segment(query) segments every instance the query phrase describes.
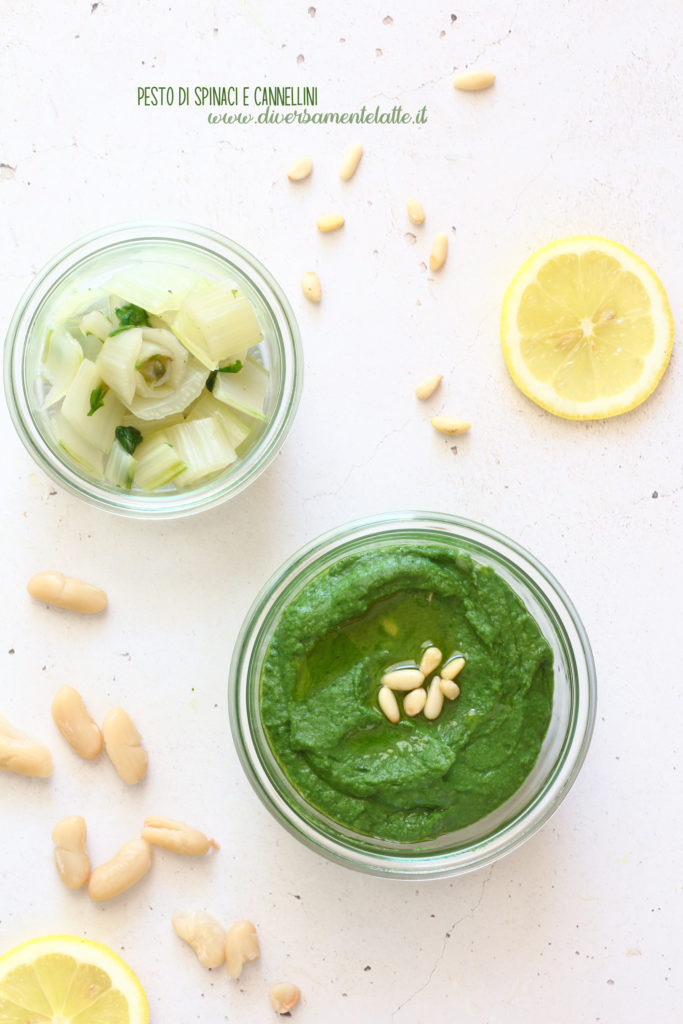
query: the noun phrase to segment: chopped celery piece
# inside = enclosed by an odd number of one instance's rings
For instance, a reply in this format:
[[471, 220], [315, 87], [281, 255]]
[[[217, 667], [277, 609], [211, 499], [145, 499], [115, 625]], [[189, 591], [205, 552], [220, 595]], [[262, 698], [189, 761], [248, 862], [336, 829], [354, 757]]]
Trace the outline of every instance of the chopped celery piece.
[[261, 328], [251, 303], [245, 295], [227, 282], [221, 282], [194, 289], [185, 299], [180, 311], [174, 322], [174, 330], [186, 345], [186, 337], [192, 345], [201, 348], [206, 356], [204, 360], [196, 350], [193, 354], [211, 368], [259, 343], [262, 338]]
[[188, 468], [175, 479], [176, 486], [185, 486], [222, 469], [235, 462], [238, 456], [229, 441], [218, 419], [213, 417], [188, 421], [166, 429], [166, 435]]
[[212, 370], [217, 363], [209, 352], [199, 329], [189, 316], [181, 310], [168, 318], [167, 322], [187, 350], [208, 370]]
[[[102, 387], [102, 379], [96, 364], [84, 358], [62, 402], [61, 411], [63, 416], [79, 434], [102, 452], [108, 452], [112, 445], [116, 425], [121, 422], [124, 411], [124, 407], [113, 391]], [[98, 397], [93, 402], [93, 395]]]
[[116, 438], [110, 450], [104, 472], [105, 478], [116, 486], [125, 489], [131, 489], [138, 461], [135, 456], [126, 451]]
[[268, 373], [262, 365], [251, 358], [247, 358], [243, 368], [240, 372], [233, 374], [217, 374], [212, 393], [217, 400], [231, 406], [235, 409], [252, 417], [262, 420], [266, 419], [263, 410], [268, 384]]
[[251, 427], [246, 424], [224, 403], [218, 401], [209, 390], [204, 390], [203, 394], [192, 407], [187, 417], [188, 420], [201, 419], [210, 416], [216, 417], [220, 422], [231, 445], [236, 449], [244, 442], [251, 432]]
[[82, 435], [75, 430], [62, 414], [57, 412], [51, 421], [55, 438], [60, 447], [76, 462], [94, 475], [101, 476], [103, 471], [104, 459], [102, 452], [89, 443]]
[[186, 465], [173, 446], [169, 441], [166, 431], [157, 431], [142, 442], [136, 449], [137, 468], [135, 474], [135, 483], [145, 490], [154, 490], [166, 485], [186, 469]]
[[96, 361], [96, 366], [102, 379], [123, 401], [126, 405], [130, 405], [136, 391], [136, 366], [143, 340], [143, 329], [135, 328], [113, 336], [104, 341], [101, 351]]
[[178, 310], [186, 295], [194, 288], [207, 280], [201, 275], [185, 267], [159, 263], [140, 262], [117, 272], [106, 285], [107, 290], [121, 297], [127, 303], [132, 303], [143, 308], [149, 313], [159, 315], [165, 312]]
[[41, 408], [46, 409], [63, 398], [74, 379], [83, 359], [83, 353], [79, 344], [68, 331], [60, 328], [49, 332], [46, 339], [41, 358], [43, 375], [51, 385], [50, 389], [43, 402]]
[[157, 418], [153, 420], [146, 420], [136, 416], [131, 411], [126, 411], [121, 421], [122, 426], [135, 426], [144, 436], [152, 430], [162, 430], [169, 426], [184, 421], [185, 417], [183, 412], [173, 414], [165, 417]]
[[105, 340], [113, 328], [111, 321], [99, 310], [93, 310], [82, 316], [79, 322], [79, 328], [84, 335], [92, 335], [101, 341]]

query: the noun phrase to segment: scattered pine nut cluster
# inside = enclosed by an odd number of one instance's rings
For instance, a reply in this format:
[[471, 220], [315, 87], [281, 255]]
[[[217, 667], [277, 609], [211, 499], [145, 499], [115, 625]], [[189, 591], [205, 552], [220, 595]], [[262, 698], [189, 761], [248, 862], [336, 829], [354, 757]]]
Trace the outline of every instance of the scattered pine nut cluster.
[[[469, 421], [451, 416], [436, 415], [429, 420], [435, 431], [448, 435], [456, 435], [468, 432], [471, 425]], [[434, 374], [422, 380], [416, 387], [415, 394], [418, 399], [424, 401], [430, 398], [438, 388], [443, 378], [442, 374]]]
[[[361, 143], [355, 143], [345, 153], [340, 169], [340, 178], [344, 181], [348, 181], [354, 176], [363, 154]], [[448, 247], [448, 239], [446, 233], [440, 233], [434, 238], [429, 257], [429, 267], [434, 272], [440, 270], [445, 263]], [[322, 296], [322, 286], [318, 275], [313, 271], [308, 271], [302, 276], [301, 285], [303, 294], [313, 303], [320, 303]], [[292, 162], [286, 175], [291, 182], [298, 183], [308, 178], [313, 171], [313, 160], [308, 156], [303, 156]], [[338, 230], [344, 226], [345, 218], [340, 214], [324, 214], [317, 219], [316, 226], [321, 233], [328, 233]], [[423, 206], [417, 199], [410, 197], [407, 202], [407, 215], [412, 224], [419, 226], [425, 222], [426, 216]]]
[[442, 651], [434, 646], [427, 646], [419, 663], [403, 663], [389, 668], [381, 678], [378, 699], [380, 710], [391, 723], [396, 724], [401, 720], [401, 712], [396, 693], [404, 693], [402, 705], [404, 714], [413, 718], [422, 712], [427, 720], [436, 720], [441, 713], [445, 699], [454, 700], [460, 695], [460, 688], [455, 679], [465, 667], [466, 657], [457, 651], [449, 657], [444, 664]]
[[[454, 88], [459, 91], [474, 92], [485, 90], [493, 86], [496, 76], [491, 70], [470, 70], [456, 76], [453, 81]], [[466, 420], [449, 416], [434, 416], [430, 421], [435, 430], [446, 435], [459, 435], [469, 431], [470, 423]], [[433, 239], [429, 257], [429, 267], [432, 272], [438, 272], [445, 264], [448, 251], [448, 235], [442, 232]], [[345, 181], [350, 180], [356, 172], [363, 153], [361, 143], [355, 143], [345, 153], [340, 169], [340, 178]], [[316, 271], [306, 271], [301, 280], [301, 289], [306, 299], [317, 304], [322, 300], [322, 286]], [[313, 160], [308, 156], [301, 156], [291, 165], [287, 175], [289, 180], [296, 183], [307, 179], [313, 171]], [[426, 215], [423, 205], [414, 197], [410, 197], [405, 205], [408, 218], [414, 226], [424, 225]], [[345, 218], [339, 214], [327, 214], [318, 218], [316, 224], [319, 231], [326, 233], [338, 230], [345, 224]], [[438, 386], [442, 378], [439, 373], [421, 382], [416, 389], [417, 397], [424, 400], [430, 397]]]

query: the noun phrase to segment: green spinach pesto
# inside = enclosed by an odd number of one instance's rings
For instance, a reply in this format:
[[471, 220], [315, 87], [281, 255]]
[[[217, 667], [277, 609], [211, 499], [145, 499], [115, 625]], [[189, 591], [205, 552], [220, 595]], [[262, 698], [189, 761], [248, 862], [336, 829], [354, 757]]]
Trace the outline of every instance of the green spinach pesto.
[[[537, 759], [551, 716], [553, 688], [553, 654], [538, 626], [515, 593], [493, 569], [475, 562], [464, 552], [436, 544], [421, 547], [404, 544], [344, 558], [309, 582], [283, 611], [268, 648], [261, 680], [261, 715], [273, 752], [295, 788], [323, 813], [354, 831], [388, 840], [410, 842], [431, 839], [473, 823], [500, 805], [521, 786]], [[446, 658], [452, 651], [463, 651], [468, 661], [458, 680], [462, 693], [456, 701], [446, 701], [438, 719], [430, 722], [420, 715], [391, 724], [377, 706], [380, 677], [389, 665], [419, 655], [427, 642], [440, 648]]]

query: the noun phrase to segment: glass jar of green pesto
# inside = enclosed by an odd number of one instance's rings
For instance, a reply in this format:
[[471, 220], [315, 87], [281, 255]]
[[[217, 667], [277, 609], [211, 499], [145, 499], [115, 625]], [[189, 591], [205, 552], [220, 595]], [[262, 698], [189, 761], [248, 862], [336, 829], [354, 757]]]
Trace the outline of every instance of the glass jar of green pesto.
[[519, 846], [545, 823], [567, 793], [585, 758], [595, 718], [596, 681], [590, 646], [579, 617], [560, 585], [536, 559], [509, 539], [480, 524], [438, 513], [396, 512], [369, 518], [333, 530], [296, 553], [264, 587], [248, 614], [238, 639], [230, 674], [229, 701], [232, 732], [241, 762], [255, 791], [275, 818], [301, 841], [330, 860], [369, 873], [408, 878], [440, 877], [462, 873], [492, 862]]

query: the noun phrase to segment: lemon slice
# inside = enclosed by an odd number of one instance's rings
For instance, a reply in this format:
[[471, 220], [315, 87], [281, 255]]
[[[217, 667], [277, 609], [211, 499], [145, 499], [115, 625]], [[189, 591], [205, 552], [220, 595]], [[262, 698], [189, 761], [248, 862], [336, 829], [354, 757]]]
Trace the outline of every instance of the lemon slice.
[[532, 400], [550, 412], [569, 419], [598, 419], [622, 414], [644, 401], [659, 383], [669, 361], [673, 342], [673, 322], [666, 294], [657, 276], [641, 259], [620, 244], [599, 237], [581, 236], [555, 241], [532, 255], [523, 265], [505, 293], [502, 310], [501, 333], [504, 356], [515, 383]]
[[13, 949], [0, 958], [0, 1022], [11, 1024], [149, 1024], [149, 1011], [145, 993], [132, 970], [109, 948], [101, 944], [68, 935], [38, 937]]

